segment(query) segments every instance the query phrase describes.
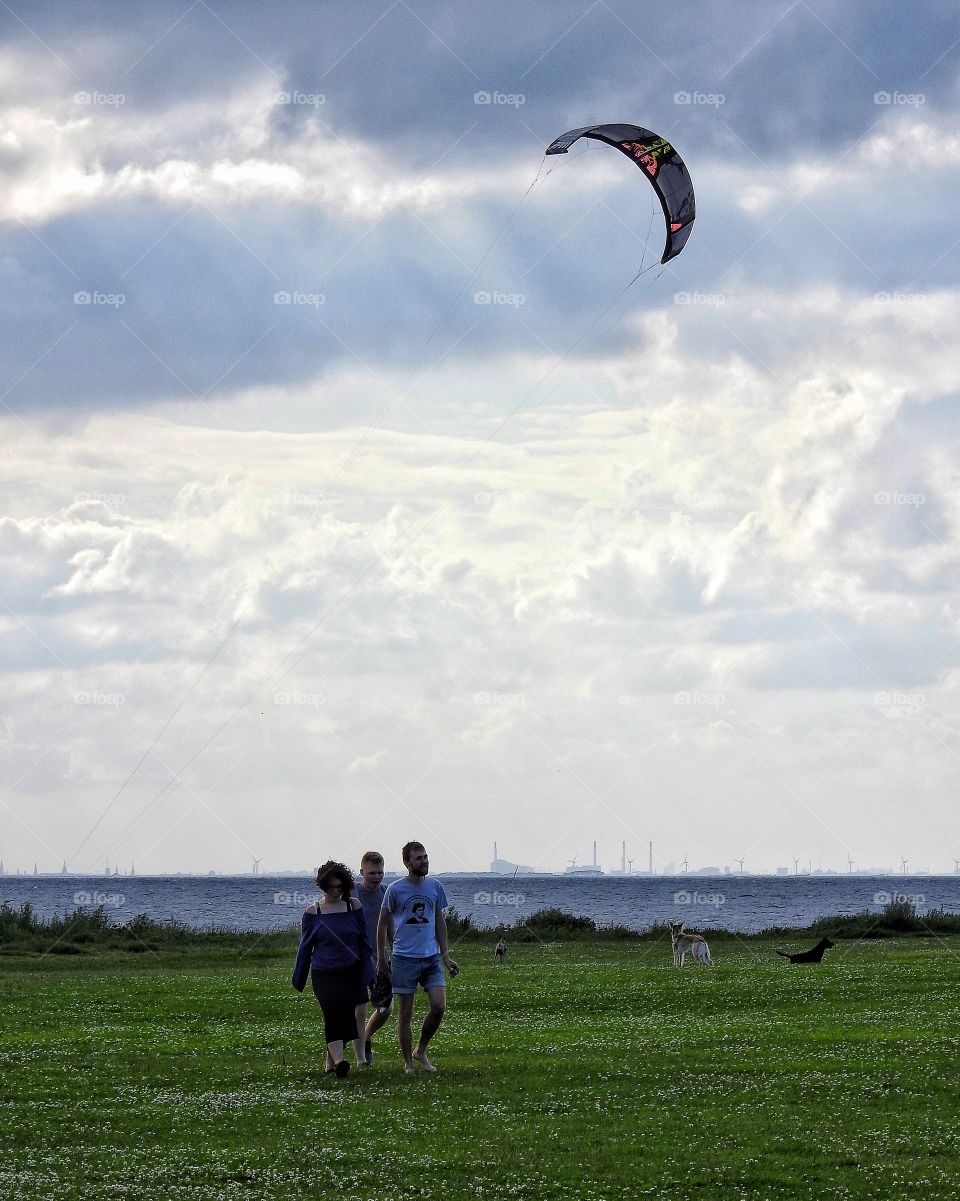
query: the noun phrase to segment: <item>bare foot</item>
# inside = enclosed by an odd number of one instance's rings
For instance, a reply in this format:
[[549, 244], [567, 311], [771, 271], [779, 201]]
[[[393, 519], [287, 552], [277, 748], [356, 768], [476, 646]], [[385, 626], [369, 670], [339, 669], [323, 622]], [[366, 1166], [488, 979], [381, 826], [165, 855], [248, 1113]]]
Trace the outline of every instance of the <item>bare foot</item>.
[[413, 1056], [421, 1065], [424, 1071], [431, 1072], [435, 1072], [437, 1069], [427, 1057], [426, 1051], [422, 1050], [415, 1050]]
[[410, 1061], [405, 1063], [404, 1070], [406, 1074], [414, 1074], [415, 1069], [412, 1061]]

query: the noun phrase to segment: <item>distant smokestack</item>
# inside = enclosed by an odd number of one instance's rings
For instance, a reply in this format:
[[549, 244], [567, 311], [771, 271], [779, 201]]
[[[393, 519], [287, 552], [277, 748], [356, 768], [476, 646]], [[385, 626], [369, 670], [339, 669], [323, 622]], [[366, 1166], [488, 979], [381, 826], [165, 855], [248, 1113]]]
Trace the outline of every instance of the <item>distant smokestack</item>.
[[493, 858], [495, 862], [498, 860], [498, 850], [496, 840], [494, 846], [494, 851]]
[[596, 867], [597, 865], [597, 844], [596, 839], [593, 843], [593, 866]]
[[653, 848], [653, 844], [652, 839], [649, 843], [649, 872], [652, 876], [654, 869]]
[[625, 875], [626, 873], [626, 858], [625, 841], [623, 841], [622, 844], [621, 869], [621, 873]]

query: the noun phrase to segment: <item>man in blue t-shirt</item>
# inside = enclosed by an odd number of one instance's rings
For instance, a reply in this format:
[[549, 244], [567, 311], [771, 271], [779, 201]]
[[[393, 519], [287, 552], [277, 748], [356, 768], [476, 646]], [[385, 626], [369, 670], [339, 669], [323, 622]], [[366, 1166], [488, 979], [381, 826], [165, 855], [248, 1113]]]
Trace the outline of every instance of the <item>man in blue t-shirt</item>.
[[[359, 881], [356, 893], [364, 912], [367, 930], [371, 945], [375, 947], [380, 911], [386, 891], [382, 882], [384, 873], [384, 857], [377, 851], [366, 851], [361, 860]], [[358, 1030], [362, 1032], [365, 1052], [365, 1062], [362, 1066], [372, 1066], [374, 1057], [372, 1042], [373, 1034], [384, 1025], [392, 1014], [392, 999], [384, 1008], [375, 1007], [368, 1021], [366, 1001], [357, 1006]], [[387, 933], [392, 943], [392, 924]], [[374, 965], [371, 961], [371, 976]]]
[[[398, 1001], [398, 1035], [406, 1072], [413, 1073], [415, 1060], [429, 1073], [436, 1070], [426, 1053], [427, 1046], [439, 1027], [445, 1011], [444, 963], [452, 978], [459, 974], [459, 966], [449, 955], [443, 910], [449, 904], [440, 881], [428, 879], [429, 859], [423, 844], [413, 841], [403, 847], [402, 856], [409, 873], [387, 886], [377, 928], [377, 972], [385, 969], [385, 944], [391, 921], [393, 925], [392, 990]], [[416, 1049], [412, 1045], [412, 1022], [417, 985], [426, 991], [430, 1008], [424, 1020]]]

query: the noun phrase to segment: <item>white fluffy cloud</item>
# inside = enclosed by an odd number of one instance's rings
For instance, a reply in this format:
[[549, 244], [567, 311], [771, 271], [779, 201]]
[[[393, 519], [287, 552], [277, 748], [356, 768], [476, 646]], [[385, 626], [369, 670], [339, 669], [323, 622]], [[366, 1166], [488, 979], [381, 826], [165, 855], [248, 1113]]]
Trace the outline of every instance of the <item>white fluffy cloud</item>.
[[[322, 103], [309, 103], [310, 95], [279, 90], [276, 78], [265, 73], [237, 82], [229, 93], [173, 102], [161, 112], [134, 108], [132, 93], [81, 90], [66, 72], [60, 72], [55, 90], [48, 75], [38, 97], [33, 86], [34, 58], [16, 59], [8, 52], [1, 69], [10, 82], [7, 105], [0, 110], [0, 179], [4, 183], [0, 219], [34, 224], [95, 206], [134, 200], [180, 206], [188, 202], [218, 208], [264, 204], [309, 206], [313, 211], [348, 219], [382, 220], [399, 209], [426, 213], [478, 195], [529, 183], [527, 167], [515, 172], [510, 165], [492, 177], [488, 171], [446, 164], [429, 173], [403, 171], [396, 162], [383, 162], [359, 140], [339, 135]], [[291, 106], [307, 114], [291, 133], [280, 136], [273, 120]]]
[[[184, 707], [85, 853], [195, 863], [181, 839], [212, 805], [228, 828], [219, 862], [229, 865], [254, 845], [282, 864], [296, 859], [295, 823], [305, 779], [322, 772], [322, 807], [350, 795], [357, 840], [375, 811], [398, 838], [419, 813], [449, 868], [474, 864], [490, 829], [524, 850], [521, 858], [556, 867], [600, 828], [632, 842], [669, 843], [673, 812], [701, 823], [703, 854], [723, 839], [769, 863], [807, 815], [809, 843], [827, 861], [842, 862], [842, 844], [884, 848], [857, 828], [866, 788], [895, 822], [894, 784], [906, 781], [910, 754], [928, 757], [914, 794], [937, 814], [957, 749], [949, 715], [960, 652], [955, 586], [960, 548], [957, 477], [945, 439], [960, 437], [948, 405], [957, 377], [948, 339], [958, 301], [948, 293], [902, 303], [823, 290], [787, 298], [768, 291], [728, 298], [721, 321], [766, 352], [769, 368], [734, 350], [721, 359], [700, 349], [700, 328], [718, 320], [710, 307], [670, 305], [639, 320], [635, 353], [565, 365], [556, 391], [517, 415], [492, 444], [471, 409], [440, 438], [398, 409], [396, 427], [268, 435], [257, 428], [277, 398], [247, 393], [239, 430], [213, 432], [139, 416], [99, 416], [53, 438], [22, 434], [13, 445], [21, 479], [34, 479], [29, 515], [4, 520], [0, 533], [9, 590], [5, 637], [15, 669], [7, 771], [29, 770], [19, 788], [38, 797], [36, 823], [58, 844], [42, 797], [69, 795], [82, 831], [182, 700]], [[486, 368], [487, 387], [524, 393], [550, 366], [546, 359]], [[636, 809], [637, 781], [654, 778], [670, 805], [656, 814]], [[422, 384], [421, 407], [441, 401], [460, 368]], [[28, 769], [54, 731], [58, 753], [38, 775]], [[937, 419], [933, 439], [915, 433], [924, 412]], [[223, 398], [209, 414], [229, 426], [232, 402]], [[914, 856], [934, 858], [943, 848], [932, 836]], [[186, 763], [182, 783], [153, 799]], [[123, 696], [117, 706], [75, 698]]]

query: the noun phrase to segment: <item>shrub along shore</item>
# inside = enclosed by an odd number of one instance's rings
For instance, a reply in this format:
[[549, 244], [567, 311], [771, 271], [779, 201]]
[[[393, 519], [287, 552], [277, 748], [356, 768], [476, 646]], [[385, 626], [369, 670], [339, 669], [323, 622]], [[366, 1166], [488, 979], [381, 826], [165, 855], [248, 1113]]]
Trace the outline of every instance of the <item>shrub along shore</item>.
[[[267, 955], [291, 952], [299, 936], [299, 924], [270, 931], [236, 930], [226, 927], [195, 928], [175, 920], [156, 921], [141, 913], [123, 924], [111, 922], [105, 908], [78, 908], [61, 916], [40, 918], [28, 902], [16, 909], [4, 903], [0, 908], [0, 955], [33, 954], [74, 955], [106, 951], [137, 952], [179, 951], [208, 947], [238, 948]], [[827, 936], [834, 939], [878, 939], [907, 936], [927, 937], [960, 933], [960, 915], [937, 908], [921, 914], [909, 901], [892, 901], [882, 911], [822, 917], [807, 927], [771, 927], [750, 934], [716, 927], [703, 928], [712, 942], [733, 939], [741, 941], [780, 939], [801, 942]], [[621, 925], [599, 925], [592, 920], [551, 907], [520, 918], [512, 925], [477, 927], [470, 916], [448, 910], [447, 923], [451, 943], [490, 941], [502, 933], [509, 943], [658, 941], [670, 935], [664, 922], [638, 930]]]

